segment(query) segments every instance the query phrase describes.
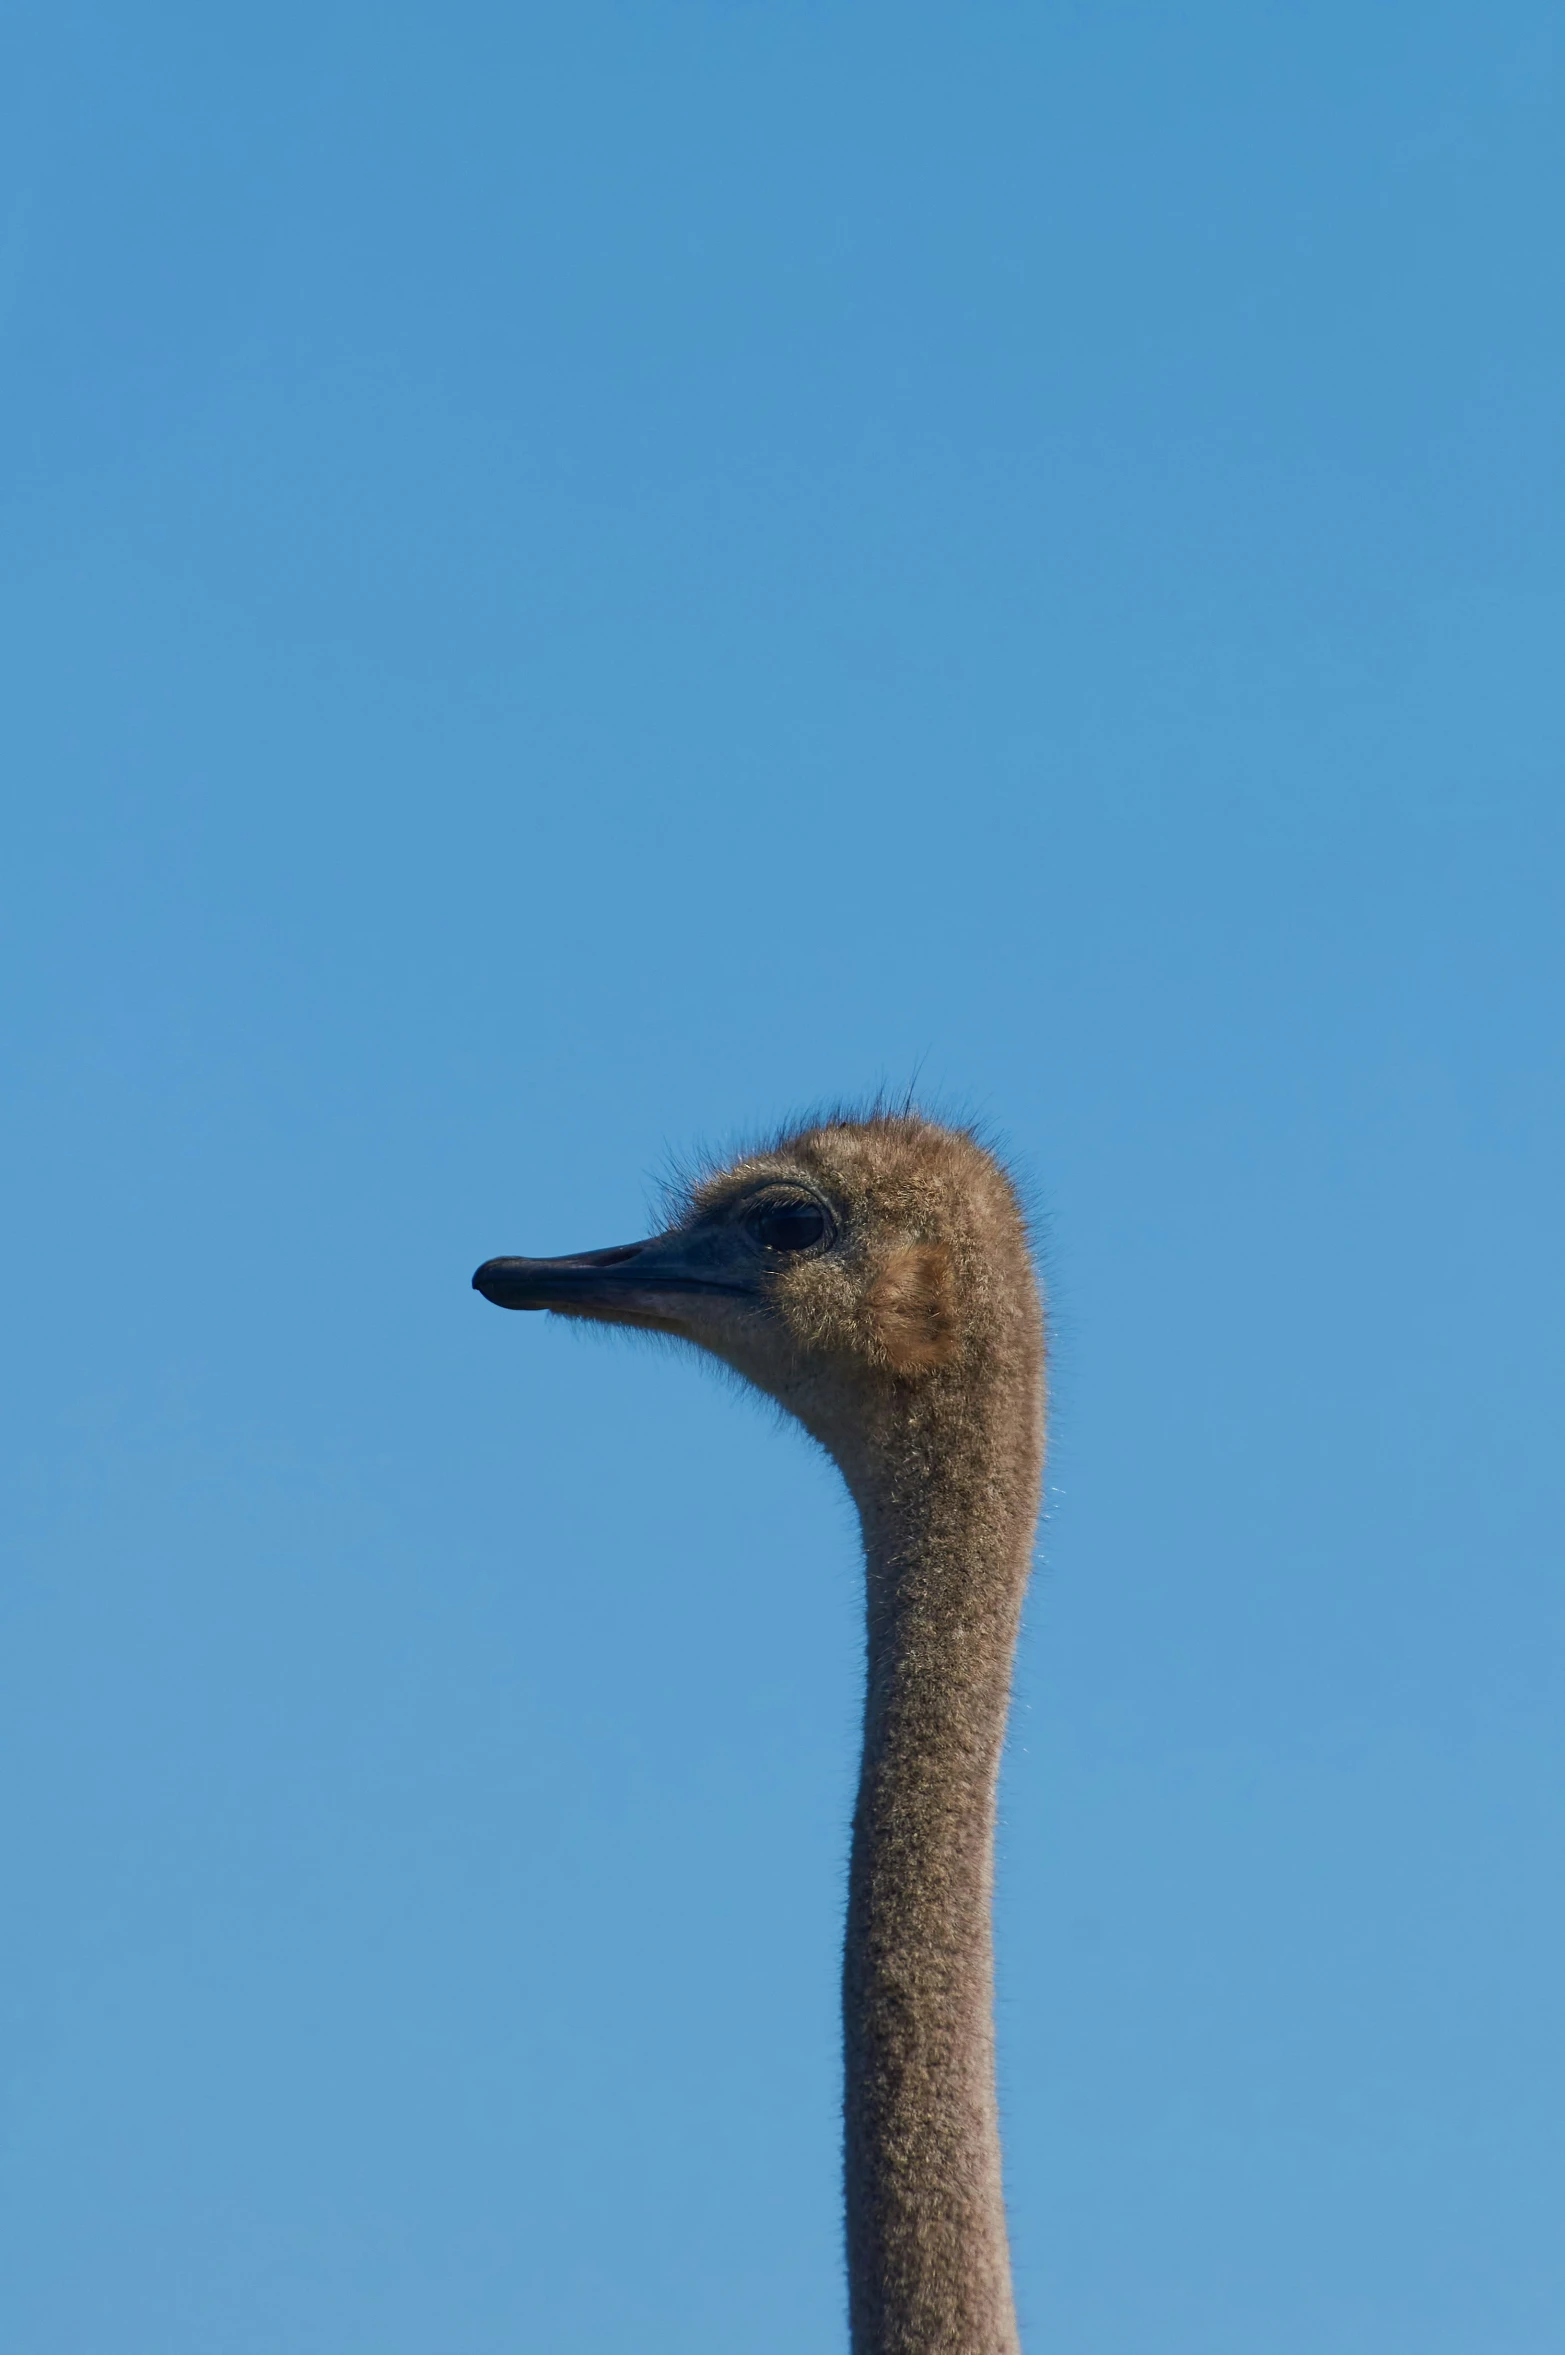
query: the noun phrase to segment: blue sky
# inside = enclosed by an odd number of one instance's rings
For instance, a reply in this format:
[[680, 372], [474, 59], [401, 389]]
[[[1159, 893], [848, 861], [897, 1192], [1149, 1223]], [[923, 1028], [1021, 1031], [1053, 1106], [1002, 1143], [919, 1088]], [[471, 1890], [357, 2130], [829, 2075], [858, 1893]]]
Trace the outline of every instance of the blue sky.
[[1561, 24], [1541, 6], [469, 5], [16, 8], [0, 77], [0, 541], [8, 1548], [0, 1596], [4, 2337], [28, 2355], [500, 2354], [824, 2355], [845, 2345], [837, 2254], [835, 1968], [859, 1675], [855, 1537], [829, 1467], [692, 1363], [490, 1311], [467, 1288], [481, 1257], [629, 1239], [668, 1159], [887, 1082], [993, 1127], [1040, 1209], [1056, 1326], [1056, 1452], [1003, 1799], [999, 2031], [1019, 2293], [1030, 2345], [1094, 2355], [1538, 2355], [1565, 2335], [1561, 1175], [1562, 573]]

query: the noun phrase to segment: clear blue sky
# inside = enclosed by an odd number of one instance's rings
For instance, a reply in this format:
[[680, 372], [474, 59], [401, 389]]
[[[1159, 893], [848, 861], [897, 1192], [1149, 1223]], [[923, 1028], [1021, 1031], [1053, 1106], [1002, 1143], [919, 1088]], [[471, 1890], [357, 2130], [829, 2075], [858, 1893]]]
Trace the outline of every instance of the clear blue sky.
[[1562, 1169], [1565, 32], [1549, 6], [836, 4], [24, 5], [8, 15], [0, 76], [5, 1445], [13, 1503], [0, 1615], [0, 1872], [4, 1886], [1, 2337], [27, 2355], [835, 2355], [845, 2345], [837, 2258], [835, 1970], [859, 1675], [855, 1539], [829, 1467], [691, 1364], [492, 1312], [467, 1287], [481, 1257], [628, 1240], [665, 1159], [885, 1080], [994, 1124], [1045, 1215], [1057, 1334], [1057, 1452], [1004, 1792], [999, 2020], [1019, 2295], [1036, 2355], [1542, 2355], [1565, 2343], [1565, 1597], [1561, 1597]]

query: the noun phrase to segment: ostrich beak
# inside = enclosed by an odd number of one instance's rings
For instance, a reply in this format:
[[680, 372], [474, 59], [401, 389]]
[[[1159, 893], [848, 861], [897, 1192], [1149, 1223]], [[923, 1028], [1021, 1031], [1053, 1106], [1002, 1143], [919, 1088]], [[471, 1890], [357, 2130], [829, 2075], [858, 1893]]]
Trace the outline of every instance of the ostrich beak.
[[514, 1310], [593, 1306], [621, 1299], [631, 1287], [614, 1271], [640, 1259], [650, 1248], [648, 1242], [552, 1259], [497, 1257], [479, 1266], [472, 1279], [473, 1288], [495, 1305]]
[[515, 1310], [549, 1310], [618, 1322], [667, 1321], [676, 1316], [679, 1300], [693, 1294], [747, 1294], [752, 1291], [721, 1237], [674, 1232], [629, 1245], [552, 1259], [494, 1258], [481, 1265], [472, 1278], [473, 1287], [494, 1305]]

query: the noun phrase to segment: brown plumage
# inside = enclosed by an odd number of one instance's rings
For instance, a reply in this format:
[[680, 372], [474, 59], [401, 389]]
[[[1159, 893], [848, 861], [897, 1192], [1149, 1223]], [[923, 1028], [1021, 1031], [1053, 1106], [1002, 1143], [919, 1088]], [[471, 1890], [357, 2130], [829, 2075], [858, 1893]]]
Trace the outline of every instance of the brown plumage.
[[838, 1462], [861, 1515], [867, 1584], [867, 1690], [844, 1954], [845, 2181], [850, 2320], [854, 2355], [1017, 2355], [995, 2097], [990, 1916], [995, 1796], [1019, 1616], [1030, 1565], [1043, 1456], [1044, 1352], [1040, 1304], [1022, 1217], [1005, 1172], [970, 1134], [903, 1113], [829, 1121], [794, 1132], [693, 1187], [667, 1231], [636, 1246], [557, 1261], [491, 1260], [473, 1281], [492, 1301], [671, 1332], [713, 1353], [793, 1413]]

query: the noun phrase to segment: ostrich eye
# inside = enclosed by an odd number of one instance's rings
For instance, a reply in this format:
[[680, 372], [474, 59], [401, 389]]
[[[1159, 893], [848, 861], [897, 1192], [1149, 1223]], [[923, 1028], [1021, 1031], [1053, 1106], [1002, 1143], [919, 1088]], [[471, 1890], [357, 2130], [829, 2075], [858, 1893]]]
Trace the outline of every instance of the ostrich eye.
[[768, 1204], [760, 1208], [745, 1222], [751, 1235], [765, 1248], [782, 1253], [793, 1253], [808, 1249], [820, 1243], [828, 1232], [828, 1223], [824, 1210], [815, 1203], [800, 1201]]

